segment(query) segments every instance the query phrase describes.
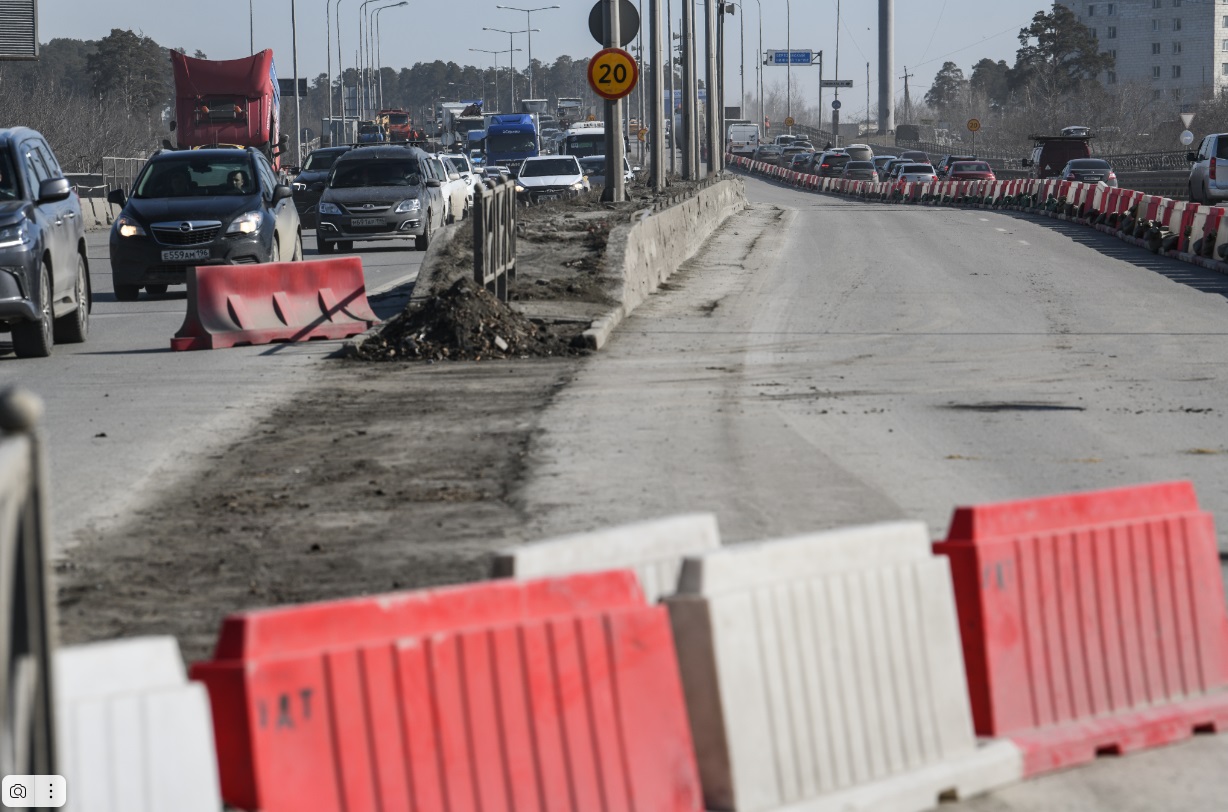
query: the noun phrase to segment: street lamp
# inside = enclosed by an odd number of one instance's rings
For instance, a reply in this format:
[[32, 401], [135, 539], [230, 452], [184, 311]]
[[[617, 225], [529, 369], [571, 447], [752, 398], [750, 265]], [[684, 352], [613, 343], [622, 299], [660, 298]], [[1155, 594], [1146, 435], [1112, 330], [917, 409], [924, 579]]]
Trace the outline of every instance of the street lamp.
[[497, 108], [499, 104], [499, 99], [497, 58], [498, 54], [509, 53], [509, 66], [511, 61], [510, 54], [521, 49], [490, 50], [486, 49], [468, 48], [472, 52], [479, 52], [489, 54], [494, 56], [494, 106]]
[[788, 52], [787, 79], [787, 118], [792, 119], [791, 108], [791, 94], [792, 90], [791, 79], [792, 52], [791, 47], [791, 0], [786, 0], [787, 10], [787, 48]]
[[[531, 16], [533, 12], [556, 9], [561, 9], [558, 5], [527, 9], [502, 5], [496, 5], [497, 9], [511, 10], [526, 13], [527, 17], [527, 25], [530, 32], [537, 29], [532, 29]], [[529, 97], [534, 99], [534, 78], [531, 39], [531, 32], [528, 37], [528, 52], [527, 56], [529, 65]]]
[[[483, 27], [483, 31], [490, 31], [494, 32], [505, 33], [509, 35], [509, 52], [514, 52], [519, 50], [514, 48], [514, 35], [519, 34], [529, 34], [540, 31], [540, 29], [528, 29], [517, 31], [510, 31], [497, 28]], [[509, 70], [511, 85], [511, 107], [515, 108], [515, 87], [514, 58], [509, 55]], [[510, 108], [508, 112], [514, 112]]]
[[381, 110], [384, 106], [382, 88], [382, 43], [380, 33], [380, 12], [387, 9], [408, 6], [408, 0], [401, 0], [401, 1], [378, 7], [374, 10], [373, 14], [375, 21], [376, 67], [376, 71], [378, 75], [378, 105]]
[[254, 23], [253, 0], [249, 0], [249, 26], [250, 48], [250, 54], [254, 56]]
[[360, 89], [359, 96], [360, 101], [358, 118], [362, 119], [370, 100], [366, 96], [365, 78], [362, 74], [367, 73], [363, 56], [365, 52], [363, 47], [367, 28], [365, 7], [376, 0], [365, 0], [360, 4], [359, 13], [359, 29], [358, 74], [357, 83]]

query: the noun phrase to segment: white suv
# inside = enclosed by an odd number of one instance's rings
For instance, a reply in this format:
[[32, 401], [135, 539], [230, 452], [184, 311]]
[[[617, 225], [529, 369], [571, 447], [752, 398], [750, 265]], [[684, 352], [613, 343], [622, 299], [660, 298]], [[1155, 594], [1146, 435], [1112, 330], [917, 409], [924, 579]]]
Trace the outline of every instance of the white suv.
[[575, 197], [579, 193], [590, 190], [590, 185], [577, 158], [573, 155], [561, 155], [557, 156], [541, 156], [527, 159], [521, 164], [516, 180], [516, 189], [519, 200], [531, 203]]
[[454, 168], [466, 184], [468, 190], [467, 203], [467, 209], [471, 211], [474, 199], [474, 189], [479, 179], [470, 159], [467, 155], [461, 154], [443, 153], [439, 156]]

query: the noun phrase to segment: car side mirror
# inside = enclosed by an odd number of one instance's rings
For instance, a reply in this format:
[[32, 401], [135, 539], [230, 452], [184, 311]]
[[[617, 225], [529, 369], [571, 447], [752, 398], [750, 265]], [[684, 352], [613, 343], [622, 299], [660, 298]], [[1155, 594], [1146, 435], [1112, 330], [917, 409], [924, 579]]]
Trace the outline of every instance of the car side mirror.
[[1192, 162], [1198, 162], [1198, 153], [1194, 152], [1188, 152], [1187, 155], [1187, 161]]
[[44, 180], [40, 183], [38, 199], [38, 203], [55, 202], [68, 198], [71, 193], [71, 186], [66, 178], [55, 178]]
[[126, 195], [122, 189], [113, 189], [108, 192], [106, 198], [109, 203], [118, 206], [122, 208], [126, 203]]
[[426, 186], [432, 188], [440, 188], [442, 184], [439, 180], [435, 179], [431, 179], [426, 181]]
[[278, 184], [274, 189], [272, 198], [273, 204], [289, 198], [293, 197], [293, 190], [291, 186], [284, 184]]

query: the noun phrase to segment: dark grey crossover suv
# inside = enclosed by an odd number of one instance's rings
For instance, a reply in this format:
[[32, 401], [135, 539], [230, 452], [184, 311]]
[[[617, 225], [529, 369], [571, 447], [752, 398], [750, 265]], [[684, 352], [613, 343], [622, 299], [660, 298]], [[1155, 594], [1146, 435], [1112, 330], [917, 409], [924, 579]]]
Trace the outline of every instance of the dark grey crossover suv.
[[317, 248], [322, 255], [337, 250], [352, 251], [354, 241], [413, 240], [417, 250], [426, 250], [436, 229], [444, 227], [446, 211], [440, 180], [431, 164], [433, 158], [419, 148], [400, 145], [355, 147], [335, 161], [317, 209]]
[[48, 357], [55, 343], [80, 343], [87, 339], [92, 300], [80, 203], [46, 140], [38, 132], [24, 127], [0, 128], [0, 331], [10, 331], [15, 354], [20, 357]]

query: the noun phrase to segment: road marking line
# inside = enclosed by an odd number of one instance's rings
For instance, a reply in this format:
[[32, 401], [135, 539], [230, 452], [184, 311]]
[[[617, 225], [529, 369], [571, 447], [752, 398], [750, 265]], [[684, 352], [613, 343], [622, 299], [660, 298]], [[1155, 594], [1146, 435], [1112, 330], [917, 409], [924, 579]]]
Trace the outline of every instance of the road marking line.
[[1007, 230], [1003, 228], [997, 227], [995, 230], [1002, 233], [1007, 233]]
[[982, 222], [989, 222], [988, 218], [977, 218]]
[[1019, 240], [1018, 242], [1023, 245], [1029, 245], [1031, 244], [1024, 240]]
[[418, 274], [418, 269], [413, 272], [383, 283], [373, 288], [367, 289], [367, 295], [372, 296], [379, 295], [412, 281], [416, 281]]

